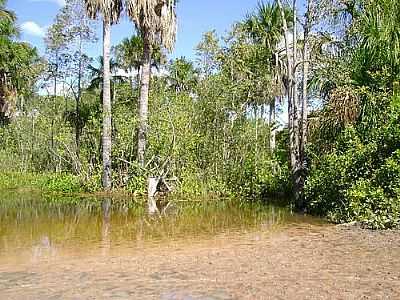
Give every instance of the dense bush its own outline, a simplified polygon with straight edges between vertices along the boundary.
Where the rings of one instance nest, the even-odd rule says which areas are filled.
[[[64,174],[52,174],[44,178],[41,183],[41,188],[45,190],[50,192],[71,193],[77,193],[82,191],[81,183],[79,177],[75,176],[71,174]]]
[[[315,214],[328,216],[332,220],[339,223],[357,221],[370,228],[390,228],[400,226],[400,111],[397,105],[398,99],[394,98],[392,104],[381,117],[381,122],[377,128],[371,128],[371,132],[365,132],[365,126],[348,126],[338,138],[331,152],[314,159],[310,175],[306,183],[305,192],[309,211]]]

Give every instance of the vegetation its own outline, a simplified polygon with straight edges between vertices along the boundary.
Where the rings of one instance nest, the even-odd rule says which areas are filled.
[[[196,59],[191,61],[184,57],[168,61],[167,56],[174,46],[176,29],[176,0],[79,1],[73,0],[61,10],[46,36],[47,54],[41,59],[30,45],[18,41],[14,13],[6,10],[4,1],[0,1],[0,169],[7,172],[52,174],[44,183],[49,189],[66,192],[120,189],[145,195],[148,176],[162,176],[177,179],[179,192],[189,197],[207,195],[240,197],[249,200],[269,200],[278,196],[291,198],[298,209],[328,218],[337,223],[354,221],[371,228],[392,228],[400,226],[400,37],[400,5],[397,0],[336,0],[308,0],[303,16],[295,0],[288,5],[280,0],[260,3],[251,14],[235,24],[225,36],[218,36],[214,31],[206,32],[196,48]],[[111,47],[110,28],[124,14],[128,15],[138,33]],[[85,55],[87,45],[96,40],[93,29],[99,17],[103,23],[103,57],[96,60]],[[0,181],[9,186],[7,174]],[[287,118],[287,122],[280,122],[277,116]]]
[[[39,58],[35,49],[26,43],[14,41],[19,33],[16,24],[16,16],[14,12],[10,11],[5,8],[5,0],[1,0],[0,3],[0,125],[8,124],[8,120],[14,116],[16,112],[16,102],[19,95],[20,100],[20,106],[24,106],[24,97],[29,97],[32,91],[31,87],[40,71]]]

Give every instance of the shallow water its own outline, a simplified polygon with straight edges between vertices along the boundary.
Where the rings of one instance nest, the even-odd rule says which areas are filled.
[[[142,205],[135,203],[134,199],[86,198],[78,198],[72,199],[53,196],[43,196],[38,193],[15,193],[10,192],[2,194],[0,201],[0,263],[4,264],[13,259],[12,264],[54,259],[58,256],[80,255],[87,256],[94,252],[103,251],[106,246],[108,251],[125,248],[138,249],[151,246],[163,245],[171,241],[208,239],[221,235],[259,230],[273,231],[289,223],[298,224],[315,222],[319,220],[304,217],[293,214],[288,209],[274,206],[264,206],[257,204],[241,204],[231,201],[212,201],[205,203],[185,203],[175,202],[172,209],[160,216],[151,217],[147,215]]]
[[[80,198],[68,199],[56,197],[44,197],[39,194],[10,192],[0,194],[0,299],[267,299],[271,298],[292,299],[358,299],[362,298],[383,299],[400,299],[400,237],[398,232],[374,232],[359,230],[339,229],[320,220],[294,214],[287,208],[236,203],[231,201],[212,201],[204,203],[176,203],[167,214],[156,217],[149,217],[141,206],[132,199]]]

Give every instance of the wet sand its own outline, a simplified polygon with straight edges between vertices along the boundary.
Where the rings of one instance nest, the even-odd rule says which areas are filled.
[[[328,225],[304,225],[287,225],[275,231],[264,230],[224,233],[205,239],[178,239],[174,241],[150,242],[134,247],[128,247],[124,244],[116,245],[105,237],[95,248],[73,247],[53,247],[44,241],[35,250],[36,254],[19,252],[0,256],[0,299],[161,299],[165,300],[180,299],[335,299],[400,299],[400,231],[376,232],[352,228],[344,228]]]

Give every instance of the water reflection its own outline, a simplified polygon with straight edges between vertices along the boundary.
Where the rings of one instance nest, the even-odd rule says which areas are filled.
[[[35,263],[43,259],[44,258],[48,258],[55,257],[57,253],[57,249],[50,239],[49,236],[45,235],[41,237],[40,237],[38,241],[34,244],[32,248],[32,252],[31,261]]]
[[[102,220],[101,237],[101,243],[102,255],[105,256],[109,253],[109,249],[111,248],[110,227],[111,209],[111,199],[109,198],[104,198],[102,202],[102,208],[103,216]]]
[[[22,256],[30,251],[32,259],[36,261],[62,255],[89,255],[96,251],[105,256],[119,247],[128,247],[132,249],[139,249],[150,243],[154,245],[181,239],[190,240],[196,240],[215,237],[234,232],[245,232],[256,230],[270,231],[289,223],[315,222],[303,217],[294,215],[287,209],[274,206],[267,206],[239,203],[232,201],[215,201],[202,203],[198,202],[191,203],[175,201],[173,214],[154,217],[150,217],[143,206],[136,203],[135,199],[125,198],[121,199],[103,198],[77,198],[45,197],[39,194],[8,193],[1,196],[0,203],[0,259],[12,255]]]

